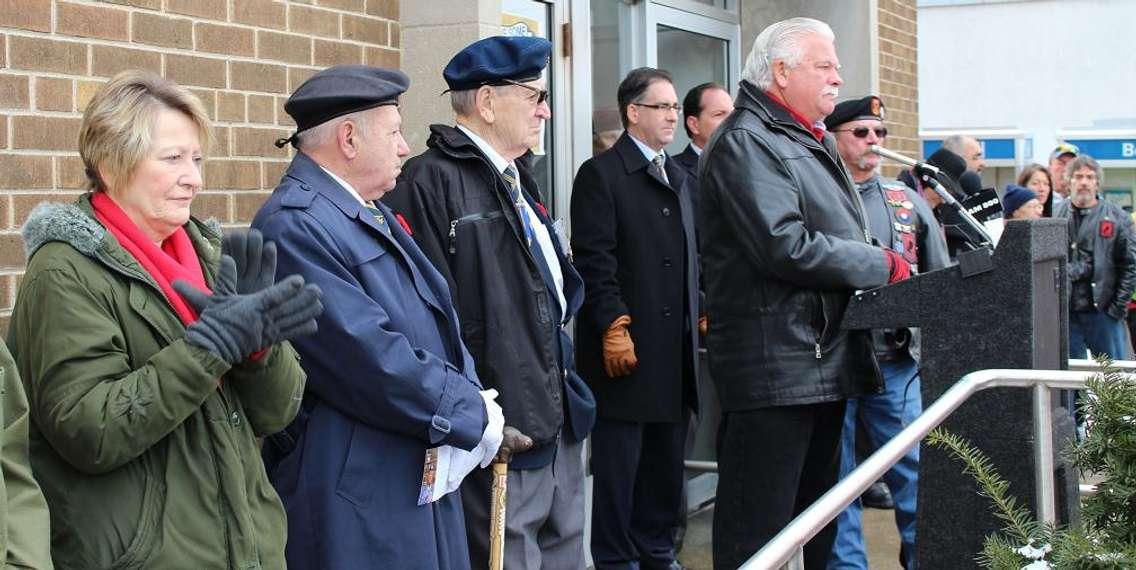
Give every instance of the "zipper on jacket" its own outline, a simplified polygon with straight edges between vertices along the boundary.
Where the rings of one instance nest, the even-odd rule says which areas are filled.
[[[822,323],[820,330],[817,334],[816,340],[814,345],[815,351],[815,358],[819,360],[823,358],[822,345],[823,338],[827,331],[829,323],[824,310],[824,300],[822,295],[818,294],[820,316]]]
[[[459,224],[484,220],[495,219],[504,215],[503,211],[494,211],[490,212],[481,212],[467,215],[451,220],[448,236],[449,240],[449,254],[453,255],[456,254],[456,245],[457,238],[456,233],[456,229]]]

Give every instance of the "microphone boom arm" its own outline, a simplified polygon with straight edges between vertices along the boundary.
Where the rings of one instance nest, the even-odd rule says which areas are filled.
[[[868,151],[879,156],[914,168],[917,172],[922,174],[923,179],[940,198],[943,202],[957,211],[960,217],[984,242],[976,245],[980,247],[994,244],[993,240],[983,225],[966,210],[951,193],[946,190],[934,177],[941,172],[937,167],[918,161],[906,156],[883,148],[877,145],[871,145]]]

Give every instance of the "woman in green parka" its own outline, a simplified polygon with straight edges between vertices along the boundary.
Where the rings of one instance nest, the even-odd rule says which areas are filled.
[[[40,489],[32,475],[28,455],[28,422],[27,403],[15,364],[6,346],[0,341],[0,429],[0,468],[2,479],[0,486],[0,564],[5,568],[45,570],[52,568],[49,547],[48,509]]]
[[[31,419],[30,450],[32,469],[43,490],[51,515],[51,554],[57,569],[143,568],[246,569],[284,568],[285,514],[261,462],[258,439],[287,427],[299,409],[305,378],[287,338],[313,332],[320,307],[318,290],[294,276],[274,284],[275,250],[252,233],[222,236],[217,225],[202,223],[190,216],[190,205],[202,185],[201,164],[212,131],[201,102],[186,89],[148,72],[123,72],[105,85],[86,107],[78,148],[93,190],[72,204],[40,204],[22,230],[29,262],[12,314],[9,343],[27,393]]]

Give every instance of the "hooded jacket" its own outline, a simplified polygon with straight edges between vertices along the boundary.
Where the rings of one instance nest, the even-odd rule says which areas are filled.
[[[285,517],[281,502],[268,480],[260,456],[258,439],[283,429],[297,412],[306,377],[288,343],[275,344],[259,361],[245,361],[232,367],[213,353],[185,342],[185,328],[152,278],[96,219],[86,194],[73,205],[42,204],[34,210],[22,231],[29,261],[12,316],[8,340],[29,400],[31,464],[51,511],[52,557],[59,568],[198,568],[237,569],[284,568]],[[207,284],[212,286],[221,256],[219,228],[191,219],[184,227],[200,259]]]
[[[524,239],[522,223],[509,197],[505,181],[472,140],[455,127],[432,125],[427,151],[407,162],[396,187],[383,201],[407,220],[416,242],[446,280],[461,322],[462,336],[476,364],[477,374],[485,388],[498,388],[506,425],[515,427],[535,441],[534,449],[513,457],[510,468],[538,468],[552,462],[556,439],[563,429],[572,441],[582,441],[590,431],[595,417],[595,400],[589,388],[576,373],[573,357],[573,345],[565,327],[583,301],[583,282],[567,258],[567,244],[562,244],[546,213],[535,199],[537,184],[521,160],[516,161],[521,184],[538,222],[548,229],[563,275],[566,309],[563,313]]]
[[[5,568],[26,568],[42,570],[51,568],[49,518],[47,506],[39,486],[33,477],[28,455],[28,405],[14,361],[4,344],[0,342],[0,415],[0,438],[2,481],[0,488],[0,560]]]

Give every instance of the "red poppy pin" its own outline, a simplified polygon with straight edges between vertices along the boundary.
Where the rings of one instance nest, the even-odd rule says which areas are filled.
[[[536,206],[539,211],[546,217],[548,217],[548,212],[544,205],[540,202],[536,202]]]
[[[1114,223],[1110,220],[1101,220],[1099,228],[1100,236],[1103,238],[1112,238],[1114,234]]]
[[[406,232],[408,236],[413,236],[413,233],[409,224],[404,217],[400,214],[395,213],[395,216],[397,220]]]

